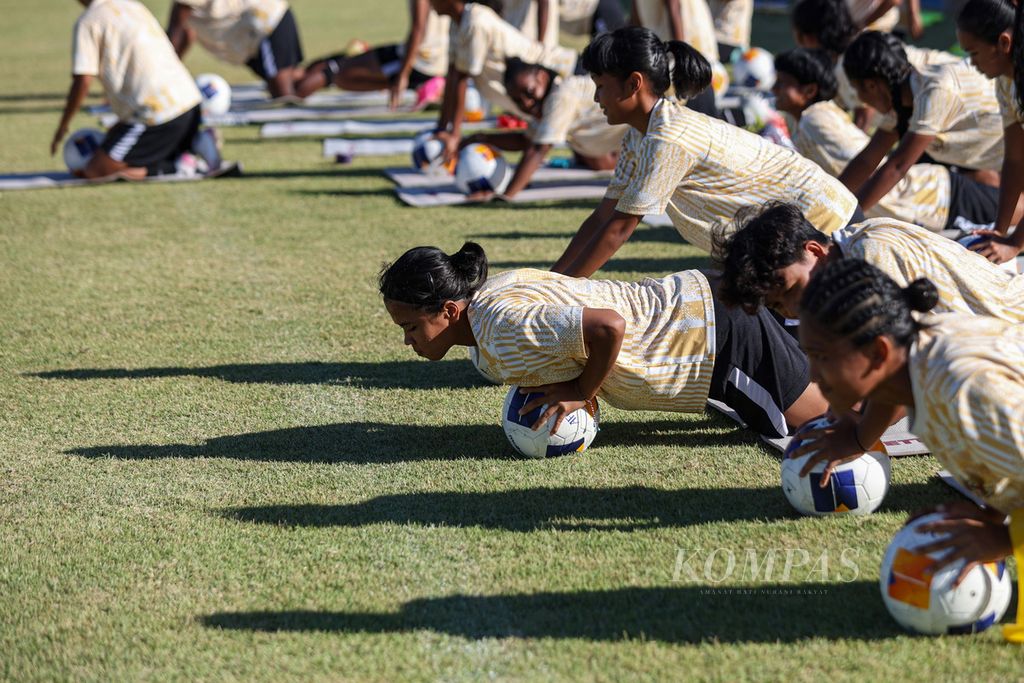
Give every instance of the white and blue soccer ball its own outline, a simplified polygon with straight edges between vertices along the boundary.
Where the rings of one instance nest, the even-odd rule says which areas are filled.
[[[84,128],[76,131],[68,137],[63,146],[62,155],[67,168],[72,172],[84,170],[94,154],[100,147],[104,138],[104,133],[96,129],[90,128]]]
[[[790,457],[791,453],[804,443],[801,434],[826,426],[830,423],[826,418],[820,417],[808,422],[799,429],[786,449],[781,466],[782,489],[786,497],[796,510],[804,515],[817,516],[839,513],[858,515],[870,514],[880,506],[888,490],[890,479],[890,462],[888,456],[881,452],[869,451],[852,461],[839,465],[833,469],[828,485],[823,488],[819,485],[827,463],[818,463],[806,477],[800,477],[799,473],[807,461],[816,451],[795,459]]]
[[[531,458],[541,458],[559,456],[582,451],[589,447],[598,432],[599,410],[596,399],[588,403],[588,408],[579,409],[565,416],[561,424],[554,434],[549,433],[555,417],[551,418],[546,425],[536,431],[531,428],[547,406],[542,406],[521,417],[518,412],[529,402],[536,398],[538,394],[521,394],[518,386],[512,386],[506,396],[502,410],[502,422],[505,433],[513,448],[523,456]],[[587,410],[591,404],[593,410]]]
[[[412,158],[413,167],[427,174],[451,174],[455,164],[444,164],[444,144],[435,135],[435,131],[423,131],[414,136]]]
[[[775,82],[776,75],[773,55],[767,50],[757,47],[752,47],[742,52],[735,52],[733,59],[733,65],[732,84],[738,87],[769,91]]]
[[[204,117],[221,116],[227,113],[230,109],[232,96],[230,86],[224,78],[216,74],[210,73],[204,73],[196,77],[196,84],[202,97],[201,112]]]
[[[465,146],[461,151],[455,170],[455,186],[466,195],[481,191],[489,191],[500,195],[507,187],[513,174],[512,168],[498,151],[488,145],[481,143],[476,143]]]
[[[487,118],[491,112],[487,101],[476,87],[471,83],[467,85],[464,101],[463,112],[465,120],[469,122],[480,122]]]
[[[919,531],[922,525],[943,519],[943,515],[935,513],[915,519],[896,534],[884,555],[880,575],[880,588],[885,605],[894,619],[908,631],[929,635],[978,633],[1000,621],[1008,606],[1012,595],[1012,585],[1004,562],[987,563],[973,568],[957,588],[952,585],[963,564],[957,562],[938,571],[933,570],[937,555],[920,553],[915,549],[941,538],[941,534]]]

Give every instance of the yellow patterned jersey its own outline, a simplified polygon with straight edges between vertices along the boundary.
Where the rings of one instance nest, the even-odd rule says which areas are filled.
[[[276,27],[288,8],[288,3],[283,0],[174,0],[193,9],[189,23],[201,45],[215,56],[229,63],[240,65],[244,64],[256,55],[260,44]]]
[[[582,156],[595,157],[606,155],[617,150],[628,128],[627,124],[609,125],[605,116],[594,100],[596,86],[589,76],[571,76],[566,78],[556,77],[544,103],[540,120],[531,126],[529,133],[534,143],[557,145],[567,143],[571,149]]]
[[[1012,79],[1004,76],[1001,76],[996,79],[996,93],[1002,119],[1004,129],[1014,125],[1024,125],[1024,114],[1022,114],[1016,100],[1016,88]]]
[[[793,131],[792,141],[800,153],[820,166],[831,175],[838,177],[850,162],[869,142],[868,136],[852,122],[849,115],[833,101],[824,101],[813,104],[805,110]],[[914,164],[896,185],[874,206],[865,212],[867,216],[893,218],[922,226],[935,231],[943,230],[948,222],[951,197],[949,170],[939,164]]]
[[[844,186],[808,159],[748,131],[688,109],[674,100],[661,99],[652,110],[646,135],[631,128],[624,138],[614,176],[605,197],[618,200],[617,211],[638,216],[667,213],[683,238],[706,251],[711,250],[711,235],[717,223],[728,223],[741,207],[773,200],[789,201],[799,206],[810,222],[826,234],[846,225],[856,209],[857,200]]]
[[[559,42],[559,0],[503,0],[502,17],[529,38],[533,40],[538,40],[548,46],[557,46]],[[538,2],[548,3],[549,7],[545,36],[538,38]]]
[[[450,17],[437,14],[431,7],[428,13],[427,21],[422,39],[418,47],[415,61],[412,67],[418,72],[431,76],[446,76],[448,67],[448,45],[450,26]]]
[[[947,51],[916,47],[905,43],[904,48],[909,64],[919,69],[929,66],[960,63],[965,60]],[[850,111],[858,107],[863,106],[843,68],[842,56],[840,56],[835,68],[838,89],[835,101],[843,108]]]
[[[572,380],[580,375],[588,357],[582,326],[584,308],[613,309],[626,320],[625,336],[613,368],[597,395],[617,408],[691,412],[702,412],[708,396],[715,356],[714,304],[707,279],[698,271],[683,271],[661,279],[646,279],[640,282],[620,282],[570,277],[547,271],[520,268],[491,277],[471,300],[467,312],[478,346],[477,365],[489,375],[509,384],[531,386]]]
[[[916,226],[890,219],[871,219],[832,234],[832,238],[844,256],[862,259],[879,268],[903,287],[918,278],[927,277],[937,286],[940,301],[934,311],[965,313],[995,317],[1011,323],[1024,323],[1024,276],[1013,274],[954,241]]]
[[[683,39],[699,52],[713,64],[719,61],[719,57],[713,19],[706,0],[675,0],[679,5],[683,31]],[[638,16],[640,25],[653,31],[662,41],[674,40],[668,9],[663,0],[634,0],[634,9]]]
[[[113,111],[122,122],[152,126],[168,122],[200,104],[201,96],[193,78],[177,56],[161,25],[145,6],[135,0],[93,0],[76,22],[73,33],[72,74],[98,77]]]
[[[935,137],[925,150],[934,160],[968,169],[987,169],[1000,170],[1003,156],[1003,127],[993,83],[965,62],[943,64],[915,69],[910,78],[910,87],[913,94],[913,111],[909,120],[908,132]],[[894,110],[880,119],[879,128],[896,132],[897,116]]]
[[[997,510],[1008,512],[1024,507],[1024,327],[993,318],[955,314],[924,316],[922,321],[925,326],[909,353],[908,364],[914,398],[910,427],[929,447],[932,453],[957,481]]]
[[[719,43],[732,46],[738,46],[745,49],[749,47],[754,6],[753,0],[711,0],[709,4],[713,19],[716,38]]]

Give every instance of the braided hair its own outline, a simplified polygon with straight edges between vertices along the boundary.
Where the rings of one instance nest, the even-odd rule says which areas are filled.
[[[822,48],[836,56],[843,54],[858,33],[859,28],[854,22],[846,0],[800,0],[792,7],[791,20],[793,26],[799,33],[815,37]]]
[[[660,97],[673,85],[677,97],[688,98],[695,96],[706,90],[712,81],[712,69],[706,58],[690,45],[682,41],[661,41],[654,32],[646,28],[631,26],[598,35],[584,50],[580,61],[584,69],[594,75],[610,74],[622,80],[634,72],[642,73],[651,84],[654,94]]]
[[[902,87],[909,79],[913,71],[901,41],[891,34],[877,31],[865,31],[852,42],[844,55],[843,66],[846,74],[851,80],[880,79],[889,85],[893,108],[897,116],[897,132],[902,137],[907,131],[913,108],[902,103]]]
[[[482,247],[474,242],[466,242],[458,252],[450,255],[435,247],[417,247],[409,250],[394,262],[383,267],[378,280],[379,290],[385,300],[401,303],[431,313],[439,312],[447,301],[469,300],[486,281],[488,268],[487,258]]]
[[[911,312],[925,312],[932,309],[938,302],[938,292],[933,283],[924,277],[916,280],[903,289],[881,270],[859,259],[845,258],[828,264],[811,279],[802,297],[800,305],[800,317],[802,321],[813,319],[816,324],[833,336],[849,340],[853,346],[859,348],[884,335],[892,338],[897,345],[906,348],[915,340],[920,327]]]

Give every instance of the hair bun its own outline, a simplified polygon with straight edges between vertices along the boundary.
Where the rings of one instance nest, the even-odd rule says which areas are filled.
[[[483,284],[487,277],[488,269],[488,262],[483,248],[475,242],[465,242],[459,251],[449,256],[452,267],[464,280],[469,291],[474,292]]]
[[[935,307],[939,299],[938,291],[934,284],[927,278],[920,278],[910,283],[907,287],[902,289],[903,296],[908,305],[912,310],[920,312],[926,312]]]

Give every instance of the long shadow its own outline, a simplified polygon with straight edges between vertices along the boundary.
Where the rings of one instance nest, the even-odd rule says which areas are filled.
[[[62,105],[58,102],[48,105],[18,105],[6,107],[0,107],[0,115],[37,114],[49,114],[62,111]]]
[[[569,638],[604,642],[636,639],[672,643],[784,643],[815,639],[877,641],[896,637],[902,634],[883,606],[876,579],[796,584],[763,583],[746,592],[731,592],[690,585],[484,596],[463,594],[434,598],[422,598],[405,603],[397,613],[317,611],[313,610],[224,612],[199,617],[206,627],[263,632],[401,633],[412,630],[434,631],[471,639],[496,638]]]
[[[399,204],[397,197],[392,189],[380,188],[382,189],[362,190],[332,189],[311,190],[307,189],[289,190],[290,194],[312,197],[364,197],[374,196],[391,198],[396,202],[396,206],[405,206]]]
[[[89,458],[110,458],[130,460],[216,458],[225,458],[248,461],[369,464],[416,461],[475,459],[509,459],[514,455],[499,426],[465,425],[406,425],[365,422],[356,422],[280,429],[211,438],[200,444],[173,444],[107,445],[73,448],[64,453]]]
[[[385,523],[426,526],[475,527],[521,532],[540,530],[577,531],[633,531],[656,528],[677,528],[717,522],[764,521],[799,517],[785,499],[780,488],[691,488],[672,490],[636,486],[609,488],[536,488],[497,492],[428,492],[379,496],[360,503],[345,505],[301,504],[231,508],[219,511],[224,517],[246,522],[299,527],[357,527]],[[930,483],[897,485],[891,489],[882,510],[911,512],[920,509],[925,499],[932,505],[952,499],[952,490],[940,491]]]
[[[506,231],[491,233],[480,233],[468,235],[467,239],[481,240],[490,239],[506,239],[510,240],[531,239],[563,239],[568,240],[575,236],[576,232],[561,232],[551,233],[516,231]],[[675,244],[682,244],[682,240],[675,229],[668,227],[655,227],[641,226],[629,238],[629,242],[667,242]]]
[[[710,267],[710,259],[705,256],[682,256],[671,258],[613,258],[598,272],[650,272],[664,274],[668,274],[691,269],[706,269]],[[542,269],[549,269],[553,263],[546,261],[501,261],[489,263],[489,266],[495,269],[537,268]]]
[[[37,100],[48,99],[54,99],[65,100],[67,92],[48,92],[46,93],[32,93],[0,94],[0,102],[13,102]]]
[[[445,388],[464,389],[487,385],[468,360],[452,360],[430,362],[418,360],[370,362],[314,362],[230,364],[201,367],[91,368],[62,369],[25,374],[32,377],[65,380],[121,379],[138,379],[180,377],[213,378],[234,383],[296,384],[320,384],[350,386],[361,388]]]

